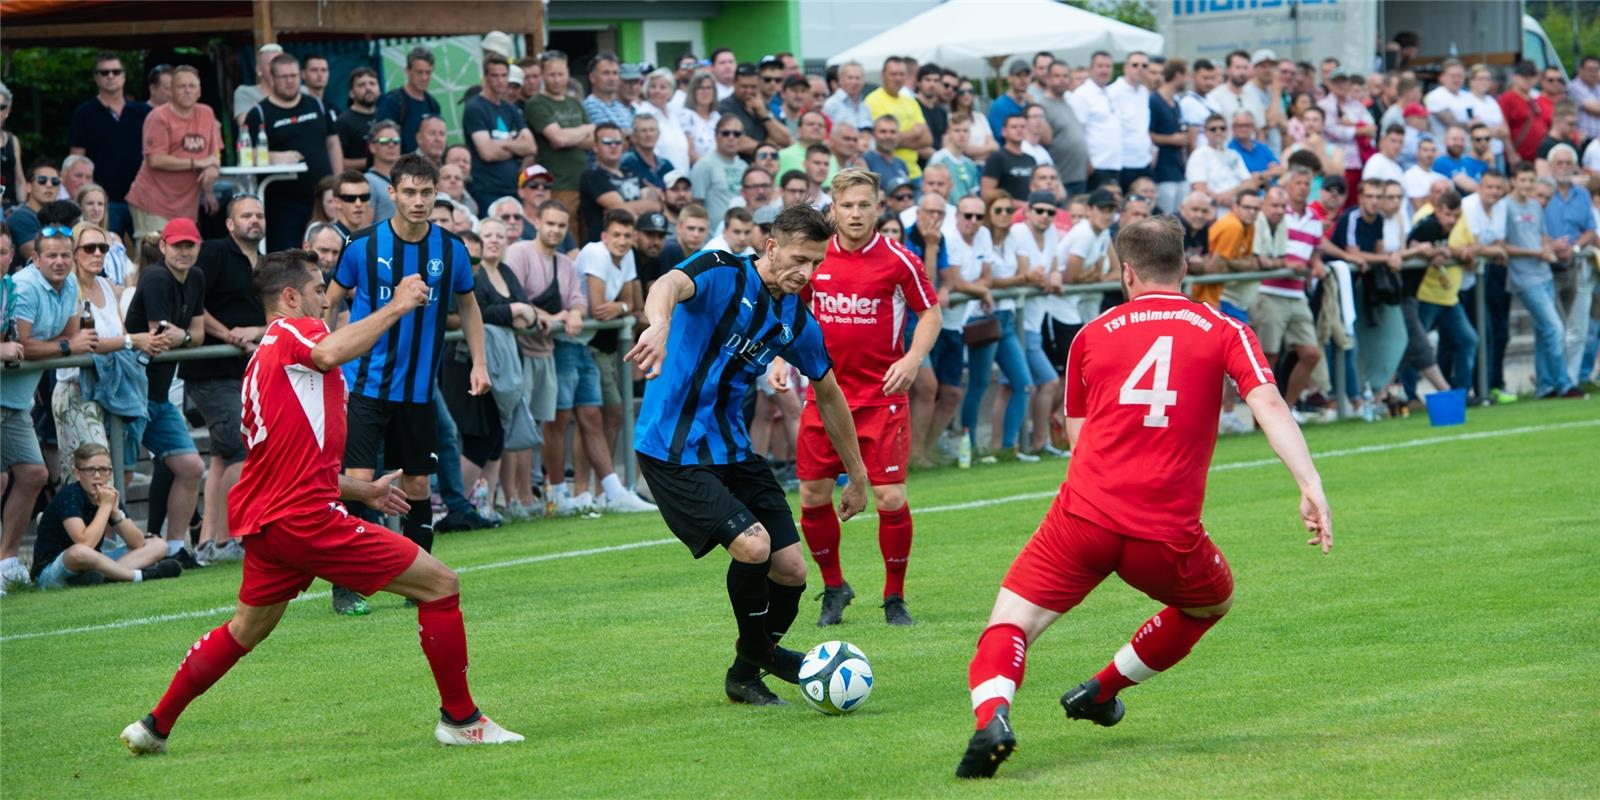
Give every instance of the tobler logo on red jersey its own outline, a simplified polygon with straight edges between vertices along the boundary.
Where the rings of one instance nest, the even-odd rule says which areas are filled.
[[[823,292],[819,291],[814,294],[817,313],[836,314],[851,316],[877,316],[883,300],[868,297],[853,293],[849,294]]]

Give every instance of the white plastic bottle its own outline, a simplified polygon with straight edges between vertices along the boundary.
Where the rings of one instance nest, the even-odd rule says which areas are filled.
[[[969,469],[972,464],[972,448],[970,432],[967,428],[963,428],[957,450],[958,454],[958,465],[960,469]]]
[[[1363,391],[1362,398],[1362,408],[1361,413],[1364,421],[1369,423],[1377,421],[1377,413],[1374,395],[1370,384],[1366,384]]]
[[[236,147],[237,167],[249,167],[254,166],[254,149],[252,138],[247,130],[241,130],[237,138]]]
[[[262,167],[270,165],[270,158],[269,147],[265,127],[263,124],[258,130],[255,140],[255,166]]]

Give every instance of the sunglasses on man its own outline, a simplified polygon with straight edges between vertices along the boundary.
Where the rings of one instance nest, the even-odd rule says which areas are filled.
[[[342,202],[349,203],[366,203],[371,201],[372,195],[369,191],[368,193],[352,194],[347,194],[341,193],[337,195],[338,199]]]
[[[39,185],[59,186],[62,182],[60,176],[54,176],[38,175],[34,177],[34,182]]]

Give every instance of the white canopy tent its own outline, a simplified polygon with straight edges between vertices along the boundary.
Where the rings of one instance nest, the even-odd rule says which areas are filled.
[[[934,63],[972,77],[993,74],[1010,57],[1030,58],[1035,52],[1048,51],[1076,66],[1086,66],[1093,51],[1106,50],[1119,62],[1131,51],[1160,54],[1165,40],[1159,34],[1051,0],[949,0],[828,59],[830,66],[853,61],[863,64],[870,77],[890,55],[911,56],[923,64]]]

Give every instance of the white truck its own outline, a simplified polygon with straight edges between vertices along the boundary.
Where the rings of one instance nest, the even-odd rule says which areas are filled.
[[[1525,12],[1521,0],[1240,0],[1154,0],[1158,31],[1166,37],[1166,57],[1207,58],[1222,67],[1227,53],[1236,50],[1272,49],[1278,58],[1318,63],[1329,55],[1339,59],[1343,72],[1366,75],[1378,68],[1378,54],[1400,32],[1416,33],[1422,41],[1414,63],[1422,72],[1433,73],[1438,62],[1453,56],[1469,64],[1481,62],[1503,67],[1513,65],[1520,56],[1540,66],[1562,66],[1541,26]]]

